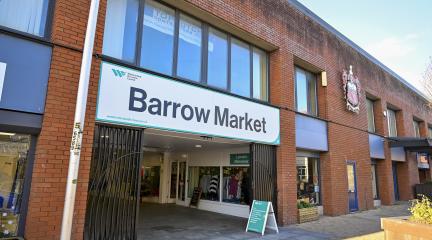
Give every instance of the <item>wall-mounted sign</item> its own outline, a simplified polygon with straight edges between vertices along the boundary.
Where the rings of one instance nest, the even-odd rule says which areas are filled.
[[[417,153],[418,168],[427,169],[429,169],[430,165],[429,167],[429,155],[425,153]]]
[[[249,165],[250,163],[250,153],[240,153],[238,154],[230,154],[230,164],[233,165]]]
[[[6,71],[6,63],[0,62],[0,102],[1,100],[2,94],[4,82]]]
[[[98,97],[96,120],[100,121],[168,130],[229,138],[275,145],[279,144],[280,127],[279,122],[279,109],[277,108],[236,97],[189,84],[131,69],[102,61]]]
[[[350,64],[350,68],[348,73],[346,70],[343,70],[342,79],[343,81],[344,97],[346,101],[346,105],[348,110],[354,112],[358,114],[360,109],[360,98],[361,88],[360,83],[357,76],[354,76],[352,69],[352,67]]]

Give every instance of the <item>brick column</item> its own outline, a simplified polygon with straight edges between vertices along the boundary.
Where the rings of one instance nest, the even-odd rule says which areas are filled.
[[[398,175],[398,180],[399,192],[400,200],[409,200],[414,198],[414,185],[419,183],[419,175],[417,162],[416,153],[408,152],[406,154],[406,161],[399,163],[397,167]]]
[[[295,113],[289,110],[294,108],[294,99],[286,96],[293,96],[294,92],[294,85],[293,81],[287,81],[287,79],[293,79],[293,56],[289,53],[278,50],[270,54],[270,91],[271,103],[281,106],[280,117],[280,124],[281,134],[280,138],[281,142],[277,149],[277,175],[278,205],[278,222],[283,225],[297,223],[296,169],[295,125]]]
[[[390,205],[394,203],[394,188],[393,181],[392,162],[390,149],[387,140],[384,144],[385,159],[377,161],[377,174],[379,197],[383,205]],[[384,115],[385,106],[385,102],[381,100],[376,100],[374,104],[374,112],[376,132],[381,135],[388,136],[388,126],[387,119]]]

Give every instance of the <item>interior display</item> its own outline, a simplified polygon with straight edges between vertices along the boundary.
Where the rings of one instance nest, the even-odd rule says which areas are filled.
[[[303,202],[307,202],[316,205],[320,204],[320,196],[319,191],[320,193],[319,174],[319,162],[318,164],[319,159],[315,158],[305,157],[296,157],[297,169],[297,197],[298,201]]]
[[[160,166],[153,166],[151,167],[142,167],[142,171],[141,178],[142,176],[141,183],[142,181],[141,188],[141,197],[157,197],[159,196],[160,176]]]
[[[223,193],[223,201],[226,202],[247,205],[249,205],[250,201],[249,186],[248,188],[249,182],[249,167],[223,167],[223,183],[222,187]]]
[[[188,197],[192,197],[192,194],[195,187],[200,187],[202,191],[201,198],[202,199],[215,201],[219,201],[219,185],[220,167],[189,167],[189,178]]]
[[[25,170],[27,162],[30,143],[30,136],[10,133],[0,133],[0,238],[7,237],[16,236],[18,227],[18,223],[20,215],[21,202],[24,184]]]

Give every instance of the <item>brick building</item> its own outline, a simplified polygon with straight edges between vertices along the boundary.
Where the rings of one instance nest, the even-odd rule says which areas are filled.
[[[175,0],[101,0],[99,10],[83,139],[73,223],[73,239],[97,239],[95,232],[122,224],[133,238],[137,211],[141,202],[188,205],[195,189],[200,187],[202,193],[199,208],[247,218],[251,199],[272,201],[277,210],[278,224],[283,225],[297,223],[297,203],[303,201],[317,206],[321,214],[335,216],[414,198],[413,185],[431,180],[428,137],[432,135],[432,115],[425,105],[427,99],[407,82],[294,0],[227,1]],[[0,2],[0,201],[3,221],[10,224],[1,227],[0,237],[18,235],[31,239],[59,239],[77,91],[90,0],[66,0],[16,1],[6,0]],[[111,217],[120,221],[112,225],[99,226],[96,222]]]

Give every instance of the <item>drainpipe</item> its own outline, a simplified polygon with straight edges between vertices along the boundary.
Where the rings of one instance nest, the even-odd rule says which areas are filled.
[[[91,66],[94,42],[99,5],[99,0],[91,0],[89,15],[85,38],[82,62],[81,66],[77,98],[76,103],[73,131],[70,150],[70,155],[67,180],[66,185],[66,191],[60,237],[61,240],[71,240],[71,235],[76,191],[78,174],[81,149],[82,135],[84,126],[85,114],[88,92],[89,81]]]

